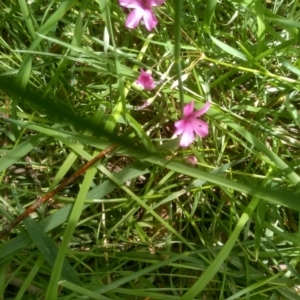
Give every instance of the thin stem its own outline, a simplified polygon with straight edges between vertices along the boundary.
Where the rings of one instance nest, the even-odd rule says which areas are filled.
[[[266,76],[282,81],[282,80],[290,83],[295,83],[300,84],[300,82],[294,79],[282,76],[279,76],[275,74],[269,72],[265,70],[257,70],[240,66],[239,65],[235,65],[217,60],[210,58],[202,54],[202,55],[201,59],[207,61],[211,62],[217,65],[220,65],[225,66],[230,68],[235,69],[242,71],[248,72],[259,75],[264,76]]]
[[[174,0],[175,20],[174,34],[175,38],[175,47],[174,51],[176,70],[177,71],[178,83],[179,94],[181,113],[183,117],[184,98],[182,82],[181,75],[182,68],[181,63],[181,30],[182,10],[182,0]]]

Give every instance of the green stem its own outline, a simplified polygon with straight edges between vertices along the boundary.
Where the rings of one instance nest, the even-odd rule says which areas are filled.
[[[181,112],[181,113],[183,117],[184,98],[182,82],[181,75],[182,68],[181,67],[181,55],[180,57],[181,51],[181,30],[182,10],[182,0],[174,0],[175,20],[174,34],[175,38],[175,50],[174,48],[175,62],[178,80],[179,95]]]
[[[232,64],[216,60],[202,55],[201,59],[207,61],[211,62],[217,65],[222,65],[230,68],[235,69],[242,71],[248,72],[259,75],[263,76],[267,76],[278,80],[281,81],[285,81],[291,83],[295,83],[299,84],[300,82],[294,79],[282,76],[279,76],[277,75],[264,70],[257,70],[244,67],[236,65],[232,65]]]

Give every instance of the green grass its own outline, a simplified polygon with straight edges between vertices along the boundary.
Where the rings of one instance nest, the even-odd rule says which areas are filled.
[[[300,255],[299,228],[300,199],[299,150],[300,69],[299,54],[300,4],[296,1],[229,1],[169,0],[154,10],[160,24],[150,33],[141,25],[130,31],[124,24],[129,11],[119,6],[118,1],[93,0],[71,1],[14,1],[2,0],[0,7],[0,229],[13,220],[31,204],[77,170],[86,162],[116,141],[120,146],[31,215],[0,241],[0,299],[160,299],[164,300],[217,299],[300,299],[300,277],[298,264]],[[179,139],[174,137],[174,122],[181,118],[183,105],[195,99],[197,109],[210,100],[211,107],[203,119],[209,123],[209,135],[203,139],[198,139],[188,148],[179,148]],[[135,83],[141,68],[151,71],[156,81],[163,80],[154,91],[140,90]],[[199,160],[196,166],[191,166],[185,161],[192,154]],[[146,100],[153,102],[150,106],[140,109]]]

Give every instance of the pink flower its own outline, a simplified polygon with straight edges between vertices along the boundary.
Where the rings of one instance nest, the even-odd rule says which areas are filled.
[[[150,31],[156,26],[158,22],[151,8],[153,6],[157,6],[162,4],[166,1],[164,0],[119,0],[119,4],[122,6],[133,9],[128,16],[125,25],[129,28],[133,28],[137,27],[139,22],[143,18],[146,28]]]
[[[182,120],[175,122],[175,128],[176,126],[175,135],[181,135],[180,146],[187,147],[194,141],[195,137],[194,132],[201,137],[205,137],[208,133],[208,124],[201,120],[196,119],[204,114],[210,107],[210,103],[208,102],[199,110],[193,112],[194,106],[194,101],[184,106],[184,115]]]
[[[141,72],[137,81],[135,82],[140,85],[145,89],[148,90],[151,90],[155,88],[155,83],[151,75],[152,74],[150,74],[146,72],[141,69]]]
[[[196,165],[198,161],[196,157],[192,155],[193,156],[190,156],[185,159],[186,163],[192,166],[195,166]]]

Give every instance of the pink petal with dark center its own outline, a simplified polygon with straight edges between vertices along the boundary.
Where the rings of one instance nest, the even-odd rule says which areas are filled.
[[[192,119],[191,121],[193,129],[197,135],[201,137],[202,138],[208,135],[208,124],[205,122],[201,120],[196,119]]]

